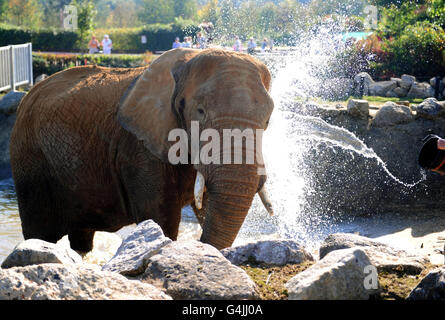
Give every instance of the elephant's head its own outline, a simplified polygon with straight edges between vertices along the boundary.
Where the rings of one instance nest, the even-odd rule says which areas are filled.
[[[198,124],[200,133],[207,129],[214,129],[223,139],[224,129],[238,129],[243,132],[252,132],[256,138],[257,133],[266,128],[273,109],[273,102],[268,93],[271,77],[265,65],[248,55],[220,50],[175,49],[167,52],[157,59],[152,64],[140,77],[119,109],[119,119],[123,126],[144,142],[146,147],[163,161],[169,162],[169,151],[176,141],[169,141],[169,133],[174,129],[180,128],[187,134],[188,146],[192,146],[192,126]],[[266,207],[271,212],[264,190],[265,175],[261,171],[263,167],[260,146],[246,147],[247,143],[242,144],[242,163],[233,164],[235,157],[233,148],[225,149],[221,139],[220,150],[212,150],[209,154],[220,158],[220,163],[213,162],[209,164],[193,161],[193,165],[197,172],[195,191],[197,207],[201,205],[200,198],[205,186],[206,194],[201,212],[204,217],[201,241],[211,244],[219,249],[230,246],[234,240],[250,208],[254,195],[258,192]],[[248,151],[257,155],[254,160],[246,163]],[[223,161],[223,154],[231,155],[229,164]],[[199,148],[207,143],[198,141]],[[190,153],[187,158],[190,162]]]

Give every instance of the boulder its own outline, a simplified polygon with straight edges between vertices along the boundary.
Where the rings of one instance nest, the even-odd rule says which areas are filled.
[[[319,250],[320,258],[321,259],[331,252],[347,248],[359,247],[364,251],[370,259],[373,265],[377,267],[381,271],[390,271],[403,269],[404,272],[412,274],[418,274],[422,272],[425,264],[429,263],[428,259],[422,256],[410,253],[404,250],[399,249],[369,238],[353,234],[345,233],[336,233],[328,236],[321,245]]]
[[[123,240],[121,245],[111,260],[103,266],[103,271],[110,271],[119,273],[123,275],[137,275],[143,273],[146,267],[148,259],[159,252],[161,248],[172,242],[169,238],[165,237],[161,228],[161,227],[152,220],[147,220],[138,224],[136,228]]]
[[[116,273],[101,271],[99,267],[94,265],[80,264],[63,265],[59,264],[44,264],[22,267],[16,267],[8,269],[0,269],[0,300],[119,300],[136,299],[153,300],[172,300],[170,297],[157,288],[151,285],[128,279]]]
[[[368,101],[364,100],[350,99],[347,105],[347,109],[350,114],[355,117],[364,118],[368,118],[369,114],[369,105]]]
[[[378,96],[386,96],[387,92],[397,88],[397,82],[395,81],[378,81],[380,82],[375,82],[369,85],[369,95]]]
[[[393,92],[399,97],[405,97],[408,93],[409,89],[400,87],[396,87],[398,88],[395,88],[391,91]]]
[[[369,273],[368,268],[372,268],[372,264],[366,253],[361,248],[350,248],[331,252],[322,259],[304,271],[296,275],[287,282],[285,286],[288,292],[288,296],[289,300],[366,300],[377,293],[378,289],[367,288],[365,282]],[[378,287],[378,281],[374,288]]]
[[[369,95],[369,87],[375,82],[369,74],[365,72],[361,72],[354,77],[354,88],[355,88],[354,92],[355,96],[360,94],[360,90],[361,80],[363,77],[363,94],[365,95]]]
[[[407,123],[413,121],[414,117],[411,112],[411,110],[408,106],[399,105],[393,102],[386,102],[379,110],[376,114],[372,122],[372,125],[378,127],[393,126],[399,124]]]
[[[150,257],[148,261],[147,269],[141,278],[143,282],[147,282],[165,290],[166,293],[176,299],[200,299],[224,300],[229,299],[258,299],[259,296],[256,290],[256,286],[247,274],[240,268],[232,264],[214,247],[194,240],[184,242],[178,241],[170,244],[162,248],[159,253]]]
[[[82,259],[80,255],[71,249],[66,247],[56,245],[56,244],[37,239],[28,239],[17,245],[12,252],[6,257],[1,266],[3,268],[8,268],[20,266],[25,266],[38,264],[53,263],[68,264],[81,263]]]
[[[96,231],[94,236],[93,243],[93,249],[85,255],[83,257],[83,262],[86,263],[95,264],[101,266],[105,265],[116,253],[118,249],[122,243],[122,238],[116,234],[107,232]],[[70,243],[67,235],[62,238],[62,239],[57,242],[57,244],[70,248]]]
[[[399,85],[401,88],[409,90],[413,84],[417,81],[415,77],[413,76],[404,74],[404,75],[401,76],[401,81],[399,84]]]
[[[421,83],[413,83],[407,95],[407,97],[425,99],[425,98],[434,97],[434,92],[435,94],[434,88],[429,84],[425,82]]]
[[[445,300],[445,266],[436,269],[429,272],[421,281],[412,291],[408,296],[408,300]]]
[[[232,247],[221,250],[222,255],[235,265],[240,265],[249,262],[254,262],[272,265],[299,264],[307,261],[314,261],[313,256],[302,247],[295,240],[267,240],[263,241],[258,241],[235,247]]]
[[[397,98],[399,97],[397,93],[394,92],[395,89],[398,89],[396,88],[394,89],[389,91],[384,95],[387,97],[393,98]]]
[[[417,106],[417,116],[423,118],[433,120],[439,118],[441,118],[445,116],[445,101],[441,101],[441,102],[438,101],[434,98],[426,98],[422,103]]]
[[[46,74],[42,74],[38,76],[37,76],[35,80],[35,84],[36,84],[46,79],[47,77],[48,79],[48,75]]]
[[[15,114],[16,111],[22,99],[26,94],[25,92],[15,91],[9,91],[0,101],[0,113],[8,115]]]

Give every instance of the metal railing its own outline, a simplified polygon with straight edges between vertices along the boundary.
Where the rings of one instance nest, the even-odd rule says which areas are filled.
[[[6,47],[0,47],[0,91],[15,90],[17,86],[28,85],[33,85],[32,55],[32,43],[25,43],[27,44],[4,46]]]

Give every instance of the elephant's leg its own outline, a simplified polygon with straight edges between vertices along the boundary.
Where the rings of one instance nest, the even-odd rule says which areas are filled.
[[[69,232],[68,236],[70,243],[70,247],[74,250],[82,252],[88,252],[92,250],[93,246],[93,242],[95,231],[96,230],[88,229],[76,229],[78,230],[73,230]]]
[[[15,178],[15,188],[17,196],[22,227],[22,232],[25,239],[39,239],[49,242],[56,243],[59,239],[65,235],[66,228],[65,223],[61,216],[61,213],[66,213],[67,208],[62,205],[67,202],[60,198],[57,189],[58,184],[56,182],[42,174],[35,174],[33,175],[20,175]]]

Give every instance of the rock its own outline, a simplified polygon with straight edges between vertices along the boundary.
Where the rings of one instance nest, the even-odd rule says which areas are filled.
[[[423,99],[431,97],[434,97],[434,88],[431,87],[429,83],[423,82],[425,83],[413,83],[407,95],[407,97],[414,98],[419,98]]]
[[[48,75],[46,74],[42,74],[38,76],[37,76],[35,80],[35,84],[36,84],[46,79],[47,77],[48,79]]]
[[[378,81],[380,82],[375,82],[369,85],[369,95],[378,96],[386,96],[387,92],[397,88],[397,82],[395,81]]]
[[[259,297],[254,283],[246,273],[240,268],[232,264],[214,247],[194,240],[184,242],[174,242],[162,248],[158,254],[151,256],[148,260],[147,268],[141,279],[143,281],[164,289],[174,299],[211,299],[215,300],[238,299],[258,299]]]
[[[363,250],[359,248],[350,248],[331,252],[322,259],[304,271],[298,274],[288,281],[285,286],[288,292],[288,300],[366,300],[378,292],[377,289],[365,289],[365,279],[368,275],[367,268],[372,265],[371,261]]]
[[[364,250],[374,266],[375,266],[381,271],[391,271],[402,268],[404,272],[412,274],[418,274],[422,272],[425,264],[429,263],[428,259],[422,256],[413,254],[403,250],[393,247],[381,242],[365,237],[353,234],[345,233],[336,233],[328,236],[324,241],[319,249],[320,259],[321,259],[331,252],[347,248],[360,247]]]
[[[123,275],[137,275],[143,273],[146,267],[148,258],[158,253],[161,248],[172,242],[169,238],[165,237],[161,228],[161,227],[152,220],[147,220],[138,224],[131,234],[129,235],[123,240],[121,245],[111,260],[103,266],[103,271],[110,271],[119,273]]]
[[[0,269],[0,300],[78,300],[106,300],[141,299],[172,300],[170,297],[157,288],[151,285],[128,279],[116,273],[101,271],[98,266],[83,264],[73,264],[69,265],[53,264],[45,264],[22,267],[16,267],[8,269]]]
[[[118,249],[122,243],[122,238],[116,234],[107,232],[96,231],[94,236],[93,245],[93,249],[84,256],[83,257],[83,262],[86,263],[95,264],[101,266],[105,265],[116,253]],[[70,248],[70,243],[67,235],[62,238],[62,239],[57,242],[57,244]]]
[[[408,296],[408,300],[445,300],[445,266],[443,266],[430,272],[429,272],[427,276],[421,280],[421,281],[412,291]]]
[[[363,95],[369,95],[369,87],[375,82],[369,74],[365,72],[361,72],[355,76],[353,81],[354,89],[354,95],[359,96],[360,96],[361,92],[360,88],[362,79],[363,77]]]
[[[2,268],[9,268],[13,267],[49,263],[55,263],[68,264],[79,263],[83,262],[81,256],[71,249],[41,240],[37,239],[30,239],[22,242],[15,247],[12,253],[8,255],[1,265]]]
[[[410,122],[414,120],[414,118],[409,107],[397,104],[393,102],[386,102],[379,110],[376,114],[372,122],[372,125],[377,127],[392,126],[396,125]]]
[[[416,78],[413,76],[404,74],[404,75],[401,76],[401,80],[402,80],[399,84],[399,85],[401,88],[409,90],[414,83],[416,82]]]
[[[405,97],[408,93],[409,89],[400,87],[396,87],[398,88],[395,88],[391,91],[393,92],[399,97]]]
[[[417,116],[420,117],[432,120],[435,119],[440,118],[445,116],[445,103],[444,101],[440,102],[438,101],[434,98],[426,98],[422,103],[417,106]]]
[[[369,105],[368,101],[364,100],[351,99],[348,101],[347,108],[348,112],[355,117],[366,118],[369,116]]]
[[[8,115],[15,114],[16,111],[22,99],[26,94],[25,92],[15,91],[9,91],[0,101],[0,113],[2,113]]]
[[[389,91],[385,94],[386,97],[390,97],[397,98],[399,97],[397,93],[394,92],[394,90],[398,88],[396,88],[394,89]]]
[[[262,263],[271,265],[299,264],[308,261],[314,261],[313,256],[302,247],[295,240],[266,240],[264,241],[258,241],[235,247],[232,247],[221,250],[222,255],[229,260],[232,264],[239,265],[248,262],[253,262]]]

